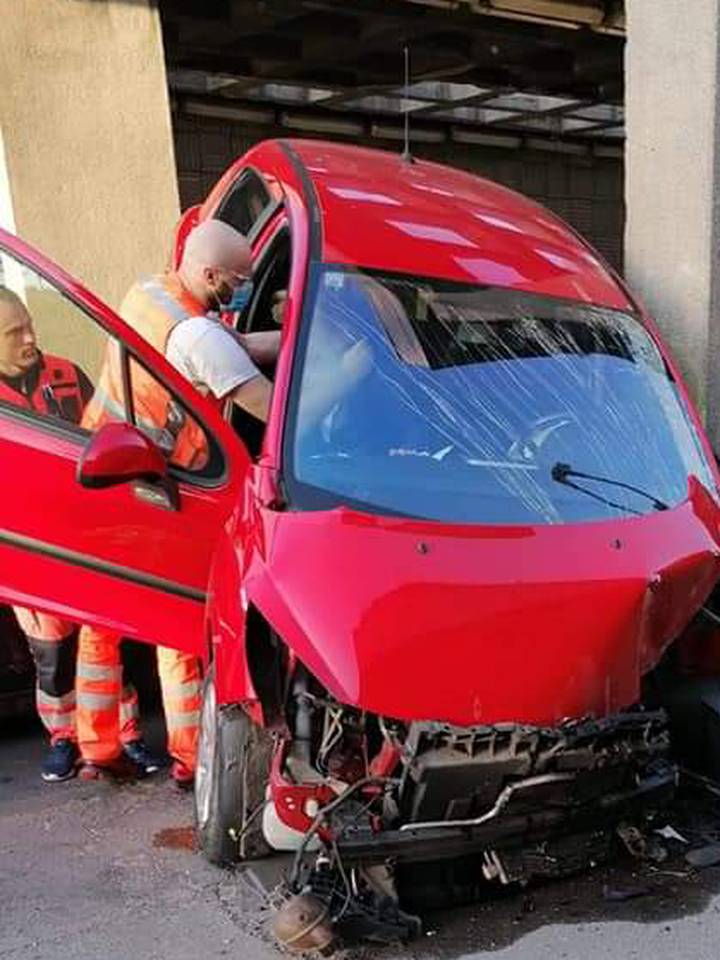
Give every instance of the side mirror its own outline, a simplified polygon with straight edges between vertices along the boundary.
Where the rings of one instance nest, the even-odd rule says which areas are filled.
[[[144,434],[134,426],[121,422],[111,422],[106,424],[90,439],[79,461],[77,476],[78,482],[86,488],[105,488],[132,481],[166,481],[168,477],[168,467],[166,459],[158,447]]]

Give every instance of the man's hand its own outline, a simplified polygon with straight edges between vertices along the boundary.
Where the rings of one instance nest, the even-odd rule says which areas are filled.
[[[365,340],[360,340],[343,353],[340,364],[343,376],[346,378],[342,386],[346,390],[350,389],[367,375],[372,368],[372,358],[370,350]]]
[[[326,366],[323,370],[316,369],[312,381],[303,385],[302,409],[303,415],[298,427],[299,433],[305,433],[322,419],[335,405],[352,392],[371,371],[373,367],[371,349],[363,338],[344,351],[335,366]]]

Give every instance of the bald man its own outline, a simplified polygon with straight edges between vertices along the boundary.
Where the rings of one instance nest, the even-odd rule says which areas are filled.
[[[177,278],[185,293],[195,301],[198,311],[173,327],[167,339],[164,352],[171,363],[204,393],[208,393],[219,400],[229,399],[261,420],[266,422],[271,392],[271,382],[256,368],[255,363],[268,363],[276,359],[280,340],[279,332],[238,335],[211,313],[227,309],[240,292],[249,294],[252,270],[251,249],[245,238],[228,224],[218,220],[208,220],[197,226],[188,236]]]
[[[196,388],[221,404],[231,400],[263,422],[267,419],[272,385],[254,363],[274,360],[279,346],[279,333],[241,337],[219,319],[218,313],[228,306],[239,288],[247,294],[252,270],[250,246],[242,235],[221,221],[211,220],[198,225],[188,236],[179,270],[143,280],[133,286],[120,307],[121,317],[166,357]],[[80,632],[77,681],[77,731],[82,763],[80,776],[85,779],[132,776],[119,739],[117,704],[119,694],[119,636],[106,631],[84,626]],[[201,700],[199,663],[194,656],[159,646],[157,656],[168,735],[168,751],[174,760],[170,773],[179,785],[188,786],[193,782]],[[207,459],[206,438],[192,418],[187,418],[168,392],[149,374],[135,369],[132,382],[133,404],[138,424],[156,438],[173,463],[191,471],[200,469]],[[111,349],[101,372],[99,387],[83,417],[84,427],[95,430],[124,407],[122,368]]]

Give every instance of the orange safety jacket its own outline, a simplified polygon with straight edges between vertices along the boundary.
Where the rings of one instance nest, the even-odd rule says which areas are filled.
[[[84,405],[84,399],[80,370],[70,361],[52,354],[41,354],[37,381],[28,395],[17,389],[0,377],[0,400],[40,413],[59,417],[77,424],[80,420]]]
[[[174,464],[197,470],[208,461],[207,438],[200,426],[182,409],[169,392],[136,360],[128,358],[133,408],[136,425],[153,439]],[[176,325],[188,319],[205,313],[204,306],[184,288],[177,274],[170,272],[164,275],[143,280],[131,287],[120,308],[120,316],[164,356],[170,334]],[[95,431],[109,419],[126,419],[123,382],[123,361],[119,344],[110,339],[96,390],[83,415],[82,426]]]

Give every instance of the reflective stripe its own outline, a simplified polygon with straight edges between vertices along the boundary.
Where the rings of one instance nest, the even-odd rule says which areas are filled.
[[[191,315],[167,291],[157,279],[152,278],[141,282],[140,287],[154,303],[157,307],[172,318],[173,323],[171,329],[179,323],[191,318]]]
[[[122,726],[129,721],[139,718],[139,707],[137,694],[133,688],[125,687],[122,692],[122,699],[120,703],[120,718]]]
[[[120,677],[121,669],[120,665],[104,666],[85,662],[79,660],[77,666],[77,677],[81,679],[95,681],[119,681]]]
[[[36,702],[39,708],[44,707],[56,709],[63,709],[70,706],[74,706],[75,702],[75,692],[74,690],[60,696],[53,696],[46,693],[38,687],[36,689]]]
[[[21,628],[29,639],[44,642],[58,642],[68,638],[74,633],[75,629],[74,625],[57,617],[39,612],[32,609],[15,606],[13,610]]]
[[[199,725],[200,715],[200,710],[194,710],[184,713],[171,713],[166,716],[166,722],[169,729],[176,729],[195,726]]]
[[[164,698],[180,699],[199,695],[200,691],[200,683],[195,679],[190,679],[182,682],[166,683],[162,684],[162,693]]]
[[[40,710],[41,717],[46,728],[51,731],[63,728],[74,726],[75,715],[74,711],[65,713],[48,715],[45,710]]]
[[[92,399],[93,405],[99,406],[102,410],[122,421],[125,421],[125,409],[123,405],[110,396],[106,390],[99,384],[95,388]]]
[[[77,696],[77,705],[78,709],[97,710],[117,709],[118,698],[116,694],[107,694],[89,693],[82,691],[78,691]]]

